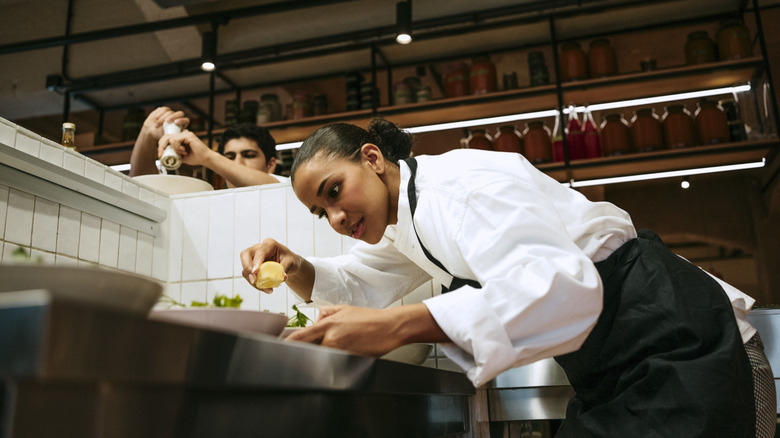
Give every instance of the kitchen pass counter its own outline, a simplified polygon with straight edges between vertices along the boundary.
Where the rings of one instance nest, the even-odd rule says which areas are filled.
[[[143,437],[344,436],[436,436],[461,433],[470,436],[469,402],[475,390],[466,377],[460,373],[361,356],[314,345],[282,341],[269,335],[229,333],[176,325],[129,314],[51,298],[45,291],[15,294],[13,299],[0,297],[0,401],[0,437]]]

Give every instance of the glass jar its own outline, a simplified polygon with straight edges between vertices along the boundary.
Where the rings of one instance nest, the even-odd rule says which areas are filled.
[[[689,111],[681,104],[674,104],[666,107],[662,118],[662,122],[666,147],[671,148],[679,148],[696,146],[696,139],[694,121]]]
[[[291,118],[295,120],[304,118],[309,117],[312,115],[311,103],[310,99],[309,92],[305,90],[297,90],[294,94],[293,98],[292,111],[292,116]]]
[[[537,86],[549,84],[549,72],[545,64],[544,53],[537,51],[533,51],[528,54],[529,75],[530,79],[530,86]]]
[[[277,95],[273,93],[268,93],[261,95],[260,101],[261,105],[266,105],[269,109],[271,115],[269,121],[277,121],[282,120],[283,113],[282,106]]]
[[[529,121],[522,133],[524,153],[525,157],[533,164],[547,163],[552,161],[552,148],[549,129],[544,125],[543,121]]]
[[[404,105],[414,103],[415,99],[411,89],[406,82],[399,82],[394,85],[394,96],[393,101],[395,105]]]
[[[328,102],[327,95],[323,93],[318,93],[313,96],[312,101],[312,115],[317,116],[324,115],[328,113]]]
[[[470,130],[466,143],[469,149],[493,150],[492,138],[487,134],[485,129],[481,128],[475,128]]]
[[[61,145],[67,149],[76,150],[75,143],[75,132],[76,128],[74,123],[66,122],[62,124],[62,134]]]
[[[497,135],[494,140],[494,150],[504,152],[513,152],[522,154],[522,141],[521,134],[516,129],[514,125],[505,125],[500,127]]]
[[[718,103],[725,113],[727,118],[730,141],[743,141],[747,140],[747,133],[744,122],[741,117],[738,106],[734,98],[730,97],[719,101]]]
[[[730,136],[727,115],[715,100],[704,99],[697,103],[697,108],[695,112],[695,120],[699,144],[704,145],[730,142]]]
[[[628,122],[621,113],[611,113],[606,115],[600,127],[600,131],[602,154],[606,156],[621,155],[630,153],[631,149],[631,133]]]
[[[495,66],[487,55],[474,57],[470,69],[470,89],[472,94],[482,94],[497,91],[497,79]]]
[[[735,19],[731,19],[722,21],[716,36],[718,51],[721,60],[743,59],[752,57],[752,43],[749,30],[742,21]]]
[[[238,100],[227,100],[225,103],[225,127],[229,127],[234,126],[238,124],[238,120],[240,109],[240,104]]]
[[[685,54],[686,64],[693,65],[713,62],[717,61],[716,47],[715,42],[711,39],[706,31],[696,31],[688,34],[685,46]]]
[[[658,116],[653,108],[642,108],[635,111],[631,121],[631,126],[632,142],[637,152],[644,152],[664,149],[664,143],[662,125]]]
[[[460,62],[449,64],[444,80],[445,86],[445,97],[455,97],[470,95],[470,74],[469,67],[467,64]]]
[[[615,51],[607,39],[600,38],[592,41],[589,49],[588,56],[589,76],[595,78],[617,75],[618,71],[617,62]]]
[[[560,66],[560,70],[559,74],[561,82],[564,82],[587,79],[588,77],[588,68],[586,56],[579,43],[575,42],[566,42],[561,45],[560,57],[559,62]]]

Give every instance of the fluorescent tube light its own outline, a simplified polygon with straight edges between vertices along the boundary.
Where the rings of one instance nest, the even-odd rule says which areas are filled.
[[[109,166],[111,168],[115,170],[120,172],[129,171],[130,169],[130,164],[128,163],[126,164],[121,164]]]
[[[730,165],[726,165],[709,167],[660,172],[643,174],[604,178],[589,180],[565,182],[561,184],[567,185],[573,188],[600,185],[648,180],[712,173],[759,168],[765,166],[765,158],[760,161]]]

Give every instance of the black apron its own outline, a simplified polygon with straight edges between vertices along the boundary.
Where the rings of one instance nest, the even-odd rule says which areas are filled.
[[[603,308],[596,325],[579,350],[554,358],[564,369],[575,392],[567,408],[566,418],[556,436],[561,438],[614,437],[656,437],[663,438],[722,437],[726,438],[755,437],[755,416],[752,373],[730,302],[720,285],[702,270],[671,252],[656,235],[648,231],[640,231],[638,237],[626,243],[606,259],[595,264],[604,285]],[[411,172],[408,190],[410,207],[413,217],[417,202],[414,184],[417,162],[412,158],[406,160]],[[448,290],[478,282],[454,278]],[[449,271],[423,247],[426,256],[444,271]]]

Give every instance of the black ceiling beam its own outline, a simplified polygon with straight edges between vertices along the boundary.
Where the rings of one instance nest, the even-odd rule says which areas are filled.
[[[324,37],[301,40],[283,44],[216,55],[219,70],[239,69],[273,62],[279,62],[343,52],[368,49],[375,44],[394,44],[395,26],[391,25]],[[549,6],[549,2],[542,1],[519,6],[502,7],[476,13],[460,14],[428,20],[423,20],[413,23],[417,38],[438,37],[463,33],[464,27],[452,28],[458,24],[468,26],[468,30],[473,31],[520,24],[525,22],[539,20],[538,16],[489,23],[485,21],[497,17],[505,17],[537,10],[543,5]],[[165,80],[202,74],[199,59],[189,59],[172,63],[82,78],[75,78],[60,89],[64,90],[83,92]],[[557,2],[555,6],[579,4],[581,0],[566,0]],[[445,28],[429,36],[424,32],[428,28]]]
[[[223,23],[235,18],[244,18],[252,16],[263,15],[345,2],[355,0],[297,0],[295,1],[282,1],[270,4],[234,9],[152,22],[71,34],[67,35],[0,45],[0,55],[5,54],[69,45],[151,32],[214,22],[215,20]]]

